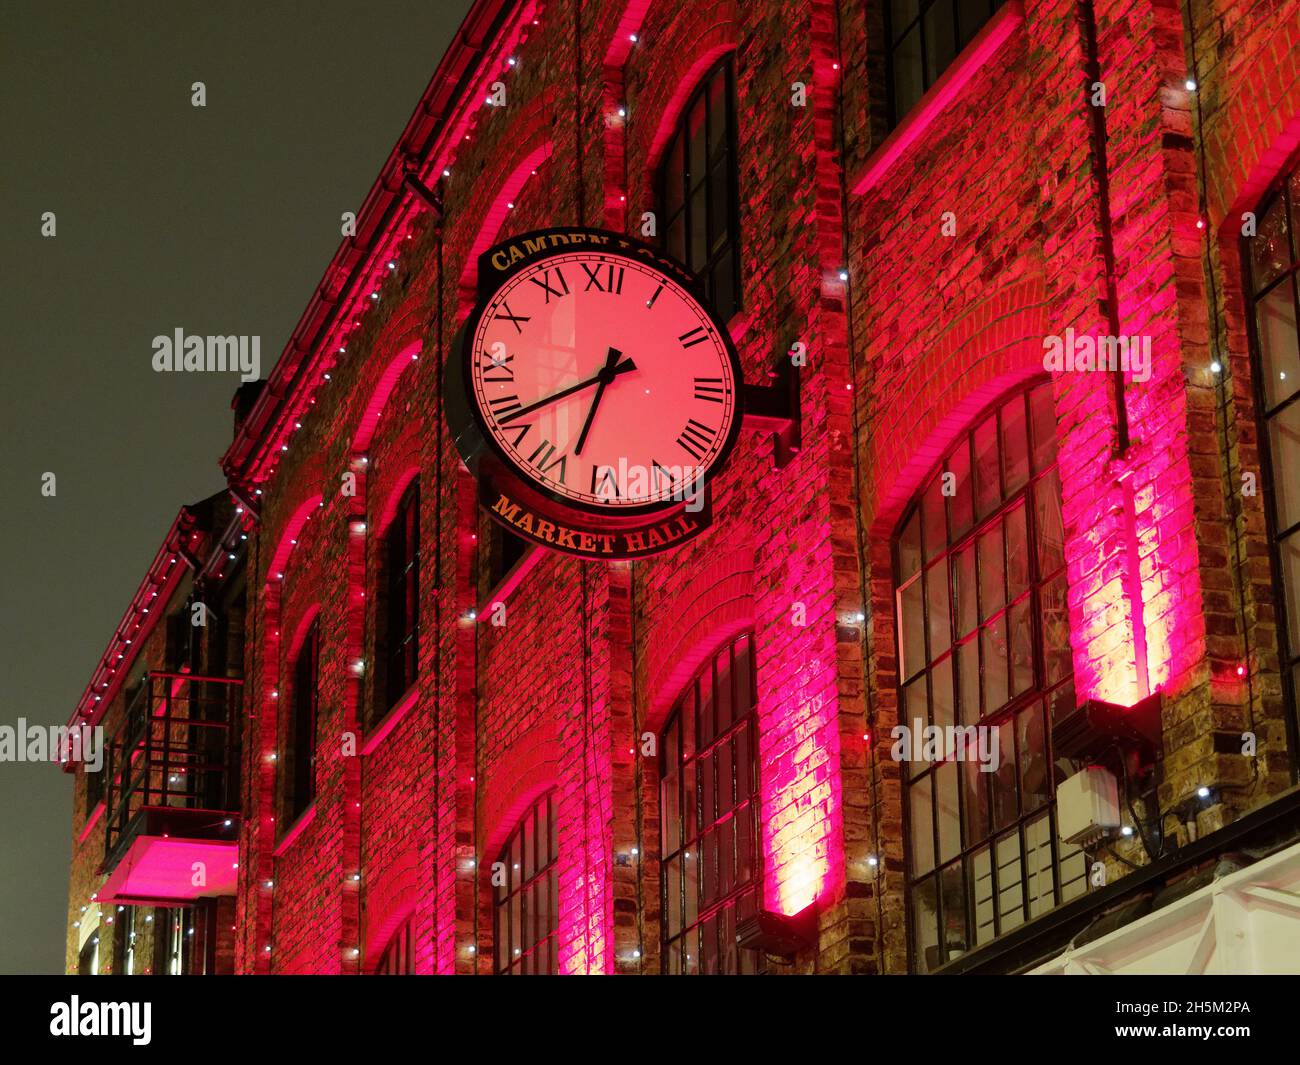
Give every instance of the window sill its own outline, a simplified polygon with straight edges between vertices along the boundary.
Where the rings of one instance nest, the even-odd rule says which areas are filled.
[[[291,847],[315,818],[317,807],[315,800],[313,801],[288,828],[276,844],[272,853],[273,857],[280,857]]]
[[[485,612],[498,602],[505,604],[530,572],[538,566],[542,559],[542,548],[538,545],[530,545],[524,554],[479,603],[475,612],[476,618],[482,618]]]
[[[908,150],[929,128],[979,71],[989,62],[1024,19],[1023,0],[1007,0],[958,56],[939,79],[929,88],[915,107],[869,157],[861,174],[851,185],[853,195],[863,195],[882,182],[887,174]]]
[[[418,678],[390,709],[389,708],[369,732],[366,737],[361,748],[361,756],[369,756],[396,727],[418,700],[419,690]]]

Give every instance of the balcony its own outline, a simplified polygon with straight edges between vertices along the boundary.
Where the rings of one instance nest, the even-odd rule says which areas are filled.
[[[128,706],[123,726],[108,748],[105,859],[102,869],[108,879],[97,895],[100,903],[142,904],[184,901],[234,894],[237,879],[239,806],[238,712],[242,680],[180,673],[151,672]]]

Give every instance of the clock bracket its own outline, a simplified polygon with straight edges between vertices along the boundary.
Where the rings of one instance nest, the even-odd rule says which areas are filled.
[[[789,464],[802,450],[798,368],[787,355],[782,355],[768,372],[769,385],[742,384],[744,400],[742,428],[751,431],[772,433],[774,464],[779,470]]]

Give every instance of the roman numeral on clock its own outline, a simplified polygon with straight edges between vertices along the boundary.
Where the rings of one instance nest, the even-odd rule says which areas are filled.
[[[711,445],[717,431],[693,419],[689,419],[686,426],[675,442],[698,462],[702,460],[704,455]]]
[[[515,356],[511,355],[504,356],[492,356],[485,365],[482,381],[488,383],[513,382],[514,378],[513,370],[508,364],[514,360]]]
[[[606,283],[602,285],[600,278],[601,268],[599,264],[594,268],[583,262],[582,268],[587,275],[588,282],[584,292],[594,287],[599,291],[620,294],[622,289],[625,269],[611,264],[606,265]]]
[[[724,400],[725,391],[723,385],[723,379],[719,377],[696,377],[694,399],[721,404]]]
[[[489,400],[489,406],[495,416],[499,419],[506,417],[514,410],[520,409],[522,405],[517,395],[512,394]]]
[[[678,337],[684,348],[688,348],[697,344],[702,343],[709,339],[709,334],[702,326],[698,326]]]
[[[518,333],[522,334],[523,331],[521,323],[530,321],[530,316],[517,316],[512,313],[506,301],[503,301],[501,305],[505,313],[498,312],[493,317],[498,320],[508,320],[514,325]]]
[[[548,441],[543,440],[530,456],[528,461],[532,464],[544,475],[549,475],[549,472],[558,466],[559,470],[558,477],[552,478],[562,483],[566,480],[567,460],[567,455],[561,454],[558,459],[552,457],[556,454],[555,446]]]
[[[569,288],[561,270],[557,267],[555,272],[560,288],[553,288],[550,283],[550,270],[542,271],[542,278],[530,277],[531,282],[543,288],[546,293],[545,303],[549,304],[551,297],[555,295],[557,299],[569,294]]]
[[[591,494],[598,496],[612,496],[616,498],[621,497],[614,469],[610,467],[602,467],[593,466],[591,476]]]
[[[523,423],[516,426],[506,427],[502,427],[502,431],[507,434],[514,432],[517,433],[512,441],[512,447],[519,448],[527,434],[533,423]]]

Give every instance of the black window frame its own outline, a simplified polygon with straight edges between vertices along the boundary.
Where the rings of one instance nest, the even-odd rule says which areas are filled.
[[[1300,544],[1300,518],[1284,527],[1279,510],[1279,486],[1285,479],[1273,444],[1272,429],[1276,418],[1300,414],[1300,367],[1296,367],[1296,384],[1292,392],[1272,403],[1264,361],[1264,347],[1257,317],[1265,300],[1289,286],[1295,350],[1300,350],[1300,157],[1294,157],[1261,199],[1256,213],[1256,236],[1242,236],[1242,269],[1252,376],[1258,427],[1258,447],[1275,609],[1278,660],[1290,747],[1295,750],[1300,743],[1300,609],[1300,578],[1291,585],[1286,578],[1284,543],[1292,540]],[[1285,261],[1268,280],[1257,280],[1261,265],[1260,255],[1268,252],[1270,212],[1277,208],[1282,221]],[[1300,470],[1290,474],[1295,483]]]
[[[909,962],[912,972],[927,972],[988,943],[1086,891],[1087,858],[1079,848],[1062,845],[1056,828],[1055,786],[1076,767],[1052,756],[1051,725],[1075,708],[1055,416],[1050,379],[1037,377],[1007,391],[973,418],[911,499],[891,538],[894,629],[898,643],[898,722],[911,728],[920,715],[910,703],[923,700],[924,724],[1000,727],[999,763],[1010,766],[1009,782],[997,772],[983,773],[975,760],[900,761]],[[996,453],[997,497],[981,501],[979,436],[991,426]],[[903,632],[904,602],[919,608],[921,665],[913,670],[915,639]],[[1060,543],[1053,548],[1039,542],[1042,501],[1051,509]],[[932,897],[935,940],[928,948],[920,941],[921,900]],[[1024,447],[1023,463],[1008,461],[1008,424],[1016,425]],[[999,653],[1004,669],[999,702],[986,705],[999,683],[985,661],[989,653]],[[942,507],[943,537],[937,544],[930,539],[925,512]],[[915,834],[913,803],[927,808],[931,821],[928,839]],[[1028,629],[1028,665],[1015,657],[1016,621]],[[1044,906],[1041,857],[1044,845],[1050,854],[1051,902]],[[956,799],[954,852],[952,818],[941,817],[942,790]],[[936,680],[948,697],[943,721],[936,716]],[[942,607],[931,600],[932,572],[942,580]],[[1015,860],[1019,879],[1005,886],[1000,879]],[[980,688],[976,700],[968,708],[965,680]],[[959,887],[961,904],[949,912],[947,893]],[[917,840],[926,846],[925,868],[917,870]],[[1020,554],[1007,531],[1023,526]],[[981,934],[983,905],[992,921],[991,934]],[[943,474],[954,474],[952,495],[943,493]],[[987,878],[988,895],[980,899],[976,883]],[[985,590],[998,594],[997,605],[984,603]],[[984,824],[977,834],[972,799]],[[1026,668],[1029,682],[1017,689],[1017,679]],[[949,940],[960,917],[960,940]],[[904,563],[904,542],[916,545]],[[1019,891],[1018,913],[1012,904],[1011,891]],[[1028,789],[1037,770],[1038,795]],[[1014,835],[1015,854],[1003,862]],[[1013,573],[1021,584],[1012,595]],[[1004,810],[1009,793],[1015,808]]]
[[[383,538],[385,586],[383,605],[383,642],[385,657],[383,697],[379,705],[380,715],[392,709],[419,679],[419,561],[420,557],[419,480],[416,476],[405,489]]]
[[[315,765],[318,739],[320,619],[319,613],[312,620],[296,652],[292,666],[292,684],[285,752],[288,769],[285,780],[284,809],[284,825],[289,827],[311,806],[315,798]]]
[[[762,909],[762,866],[755,640],[752,632],[742,632],[709,656],[676,700],[660,732],[658,777],[660,825],[661,971],[664,975],[757,974],[766,971],[766,958],[761,953],[737,948],[735,932],[738,922]],[[727,722],[721,720],[719,684],[724,662],[727,685]],[[729,805],[724,806],[723,773],[728,776]],[[690,898],[693,862],[695,899]],[[748,873],[741,876],[747,848]]]
[[[373,975],[390,976],[415,975],[413,924],[413,917],[407,917],[402,923],[390,936],[382,951],[373,971]]]
[[[494,971],[499,975],[556,975],[558,971],[558,843],[557,835],[558,792],[552,789],[536,799],[514,825],[496,860],[504,867],[504,882],[493,887],[493,921]],[[536,913],[543,909],[540,925]]]
[[[724,323],[742,309],[738,131],[733,53],[728,53],[708,70],[693,89],[665,145],[655,175],[655,190],[661,216],[658,233],[664,250],[687,266],[698,278],[705,295]],[[692,173],[690,143],[692,120],[698,111],[703,134],[703,176]],[[703,258],[694,255],[696,196],[703,215]],[[680,192],[680,204],[671,209],[669,195],[673,178]],[[682,222],[680,247],[674,242],[673,229],[679,218]],[[714,107],[721,102],[721,130],[715,129]],[[721,96],[714,99],[710,89],[721,78]],[[720,298],[723,277],[731,290],[726,300]],[[675,153],[680,152],[680,173],[672,174]],[[715,180],[722,187],[721,202],[716,202]],[[716,218],[720,208],[727,217]]]
[[[894,128],[907,116],[963,50],[996,13],[1004,0],[981,0],[969,3],[973,10],[963,18],[963,0],[886,0],[884,7],[886,74],[889,126]],[[919,89],[910,100],[899,98],[898,85],[901,68],[900,55],[908,37],[915,37],[915,58],[908,60],[911,70],[919,76]]]

